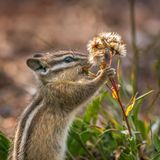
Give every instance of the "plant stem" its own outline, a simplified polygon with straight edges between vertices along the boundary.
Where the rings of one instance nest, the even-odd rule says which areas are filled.
[[[135,0],[129,0],[130,10],[130,14],[131,30],[131,39],[133,54],[133,66],[132,68],[134,76],[133,77],[133,96],[138,90],[138,78],[139,62],[139,54],[137,46],[136,37],[136,30],[135,15]]]
[[[132,134],[128,119],[126,115],[125,110],[122,103],[119,95],[119,91],[118,91],[116,83],[114,79],[112,78],[110,78],[110,82],[111,82],[113,87],[116,92],[117,96],[117,99],[122,111],[124,118],[125,121],[129,132],[129,135],[132,136]]]
[[[67,152],[68,154],[71,159],[71,160],[75,160],[75,159],[72,154],[68,151]]]

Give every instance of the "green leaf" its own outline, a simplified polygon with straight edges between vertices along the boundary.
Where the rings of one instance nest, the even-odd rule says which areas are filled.
[[[138,150],[137,149],[136,139],[133,137],[129,139],[130,148],[132,152],[132,153],[136,154]]]
[[[10,146],[10,142],[1,131],[0,134],[0,160],[6,160],[8,155],[9,147]]]
[[[148,128],[145,123],[144,121],[140,120],[138,120],[137,123],[138,130],[140,131],[143,138],[143,139],[147,139],[148,132]]]
[[[135,156],[136,155],[134,155],[131,153],[127,154],[129,153],[126,153],[122,152],[120,158],[120,160],[137,160]]]
[[[155,148],[159,153],[160,151],[160,138],[156,135],[154,135],[153,139],[153,143]]]
[[[83,132],[81,134],[80,132],[80,137],[83,143],[85,144],[87,141],[88,140],[89,140],[91,136],[91,132],[87,130]]]
[[[134,108],[133,109],[132,113],[133,113],[134,120],[138,120],[138,117],[139,109],[142,104],[143,100],[141,98],[136,104]],[[134,122],[136,123],[136,121]],[[135,124],[135,125],[136,125],[137,124]]]
[[[160,152],[159,152],[157,153],[156,153],[151,157],[154,157],[150,160],[160,160]]]
[[[127,107],[125,113],[127,117],[128,117],[130,113],[133,109],[135,104],[136,99],[136,95],[134,96],[133,96],[130,103]]]
[[[110,151],[111,152],[117,148],[117,142],[115,138],[111,132],[106,132],[108,131],[104,132],[103,137],[102,139],[101,137],[101,144],[102,142],[103,146],[106,146],[106,150]]]
[[[85,152],[83,148],[82,148],[80,143],[79,140],[80,142],[79,134],[76,132],[72,130],[71,130],[69,134],[70,136],[70,138],[68,140],[68,149],[72,155],[76,156],[85,154]]]
[[[96,123],[98,116],[99,111],[100,109],[101,103],[104,98],[106,95],[105,91],[104,93],[103,93],[99,96],[94,99],[96,100],[92,100],[94,101],[88,106],[84,115],[83,119],[86,123],[90,123],[91,119],[94,123],[95,124]]]
[[[137,84],[136,83],[136,79],[134,71],[131,72],[131,76],[132,90],[132,91],[133,96],[136,92],[135,89]]]

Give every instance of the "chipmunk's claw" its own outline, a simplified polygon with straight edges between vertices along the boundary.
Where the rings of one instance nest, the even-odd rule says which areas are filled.
[[[111,78],[112,77],[114,77],[116,73],[116,70],[113,68],[109,68],[107,69],[106,70],[107,76]]]

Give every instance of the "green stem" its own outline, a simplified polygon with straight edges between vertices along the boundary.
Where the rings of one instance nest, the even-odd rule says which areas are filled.
[[[130,13],[131,29],[131,39],[133,54],[133,75],[134,73],[133,80],[133,96],[138,90],[138,78],[139,62],[139,54],[137,46],[136,37],[136,29],[135,14],[135,0],[129,0],[130,8]]]
[[[68,156],[72,159],[70,160],[75,160],[75,159],[71,153],[69,152],[71,151],[67,151]]]

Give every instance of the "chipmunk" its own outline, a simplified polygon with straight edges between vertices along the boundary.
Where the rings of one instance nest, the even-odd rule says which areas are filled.
[[[96,94],[107,80],[108,76],[112,76],[115,74],[115,70],[112,68],[102,70],[100,74],[94,79],[89,79],[87,75],[83,71],[83,67],[88,64],[88,55],[79,52],[67,51],[59,51],[57,52],[50,52],[43,54],[37,54],[31,58],[26,61],[28,67],[34,71],[38,80],[38,86],[37,91],[31,103],[25,110],[21,116],[18,124],[16,130],[13,144],[11,148],[8,160],[61,160],[65,159],[66,142],[69,128],[78,110],[84,106],[93,99]]]

